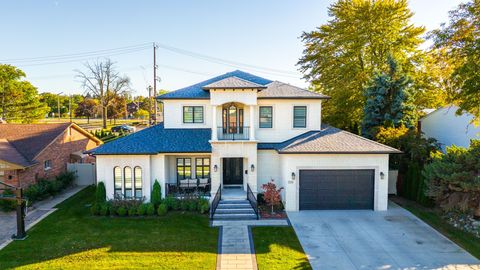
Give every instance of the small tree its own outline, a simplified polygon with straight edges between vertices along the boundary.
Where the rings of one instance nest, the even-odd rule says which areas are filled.
[[[267,205],[271,207],[271,212],[273,215],[274,211],[274,207],[279,205],[281,202],[281,192],[283,189],[283,187],[278,189],[272,178],[267,184],[262,184],[262,189],[264,190],[264,194],[263,197]]]
[[[153,188],[151,194],[151,200],[150,200],[152,204],[156,207],[157,207],[160,205],[161,201],[161,188],[159,183],[157,179],[156,179],[154,183]]]
[[[95,202],[98,204],[102,204],[106,202],[106,190],[105,185],[103,182],[99,182],[97,185],[95,197]]]

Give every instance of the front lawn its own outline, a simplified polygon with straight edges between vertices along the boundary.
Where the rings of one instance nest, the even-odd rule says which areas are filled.
[[[311,269],[309,262],[292,227],[253,227],[252,230],[257,263],[260,270],[269,269]]]
[[[91,216],[88,206],[94,199],[94,187],[89,187],[58,206],[59,210],[52,214],[28,231],[28,238],[23,241],[16,241],[0,251],[0,269],[85,269],[89,268],[98,269],[135,269],[139,268],[158,269],[215,269],[217,252],[218,229],[209,227],[208,216],[190,213],[170,212],[164,217],[140,218],[127,218]]]
[[[401,198],[392,198],[396,203],[400,205],[431,226],[461,247],[480,260],[480,241],[474,235],[456,228],[445,221],[441,216],[439,212],[434,209],[427,208],[420,205],[418,203]]]

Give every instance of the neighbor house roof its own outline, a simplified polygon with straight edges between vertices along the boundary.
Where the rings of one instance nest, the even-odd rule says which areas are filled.
[[[211,152],[211,146],[209,142],[211,138],[211,129],[165,129],[162,123],[140,131],[105,144],[87,152],[96,155],[135,155],[165,153],[207,153]]]
[[[30,165],[34,164],[35,157],[39,154],[51,143],[68,128],[72,126],[87,137],[95,141],[100,144],[101,141],[73,123],[59,123],[55,124],[0,124],[0,137],[3,141],[3,147],[8,148],[13,154],[12,146]],[[21,163],[15,163],[20,165],[25,164],[18,156],[15,159]],[[11,146],[7,146],[7,141],[8,143]]]
[[[4,139],[0,139],[0,160],[13,164],[17,165],[20,167],[27,167],[33,164],[27,160],[8,140]]]
[[[210,92],[207,90],[215,88],[219,89],[258,88],[263,90],[258,93],[258,99],[289,98],[287,99],[300,98],[325,99],[330,97],[321,94],[280,82],[273,82],[270,80],[245,72],[238,70],[236,70],[193,85],[158,96],[157,98],[162,100],[165,99],[210,99]]]
[[[271,149],[275,150],[281,154],[296,154],[327,153],[350,154],[359,153],[364,154],[373,153],[378,154],[401,153],[401,151],[343,130],[326,125],[322,125],[322,129],[317,131],[310,131],[288,140],[280,143],[258,143],[258,149]]]
[[[211,89],[261,89],[266,88],[266,86],[246,80],[239,78],[235,76],[231,76],[204,86],[202,88],[206,90]]]
[[[301,88],[286,83],[275,81],[267,85],[267,88],[257,94],[258,99],[292,99],[296,98],[307,99],[329,99],[329,97],[325,95],[314,92]]]

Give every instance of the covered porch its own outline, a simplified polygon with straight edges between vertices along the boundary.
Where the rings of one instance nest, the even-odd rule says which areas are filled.
[[[165,155],[165,196],[183,197],[190,195],[196,195],[204,197],[210,197],[211,193],[211,159],[209,154],[177,154],[173,155]]]

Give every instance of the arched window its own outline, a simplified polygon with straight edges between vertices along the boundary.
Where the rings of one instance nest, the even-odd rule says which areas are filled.
[[[114,194],[115,196],[123,194],[122,193],[122,175],[121,168],[117,166],[118,167],[114,167]]]
[[[141,167],[137,166],[134,169],[134,193],[136,198],[142,198],[143,194],[142,193],[142,171]]]
[[[132,171],[131,167],[128,167],[128,166],[124,168],[124,194],[125,198],[131,198],[132,196]]]

